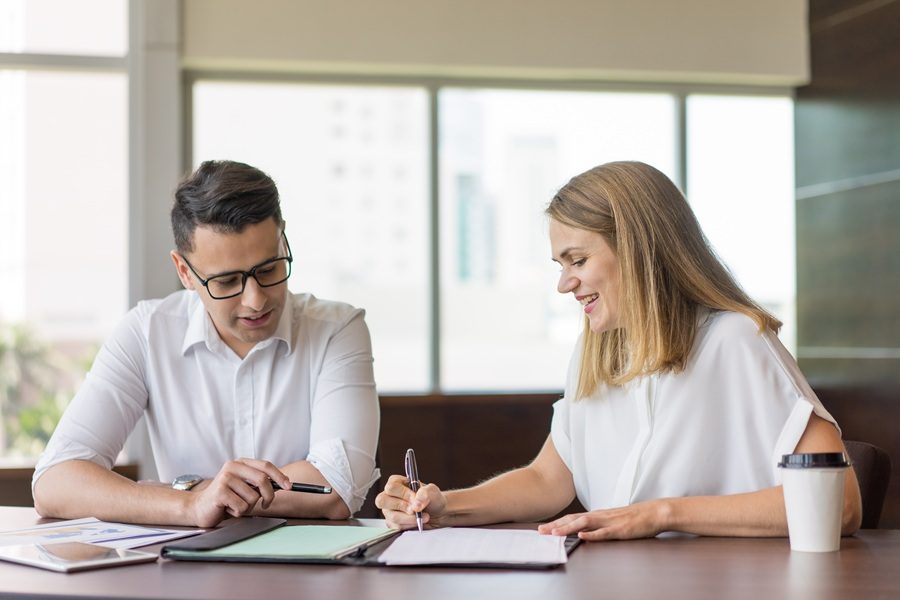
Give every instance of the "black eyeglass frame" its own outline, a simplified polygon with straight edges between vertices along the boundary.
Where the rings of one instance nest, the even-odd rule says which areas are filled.
[[[244,292],[247,280],[252,276],[259,287],[264,288],[277,286],[288,280],[292,272],[292,264],[293,260],[292,253],[289,242],[284,231],[282,231],[281,235],[285,242],[288,253],[288,256],[277,257],[270,259],[252,267],[249,271],[241,271],[239,270],[218,274],[212,277],[205,279],[200,275],[183,254],[181,256],[182,259],[201,284],[206,288],[207,292],[212,299],[221,300],[229,299],[239,296]],[[215,279],[236,275],[241,275],[242,279],[240,291],[226,296],[215,296],[209,289],[209,282]],[[276,283],[262,284],[256,276],[256,271],[276,262],[282,260],[286,260],[288,264],[287,275]]]

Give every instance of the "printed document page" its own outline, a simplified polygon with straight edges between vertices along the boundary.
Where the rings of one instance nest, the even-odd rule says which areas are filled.
[[[117,548],[133,548],[191,536],[204,532],[204,529],[194,529],[176,530],[101,521],[92,517],[79,519],[54,522],[25,529],[0,532],[0,546],[27,544],[46,544],[60,542],[83,542]]]
[[[447,528],[423,531],[406,531],[393,542],[379,557],[378,561],[390,565],[467,564],[519,564],[549,565],[566,563],[567,559],[564,543],[566,537],[543,535],[533,530],[465,528]]]

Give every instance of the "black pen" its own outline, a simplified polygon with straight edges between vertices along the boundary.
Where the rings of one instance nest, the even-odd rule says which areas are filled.
[[[328,494],[332,493],[332,488],[329,486],[325,486],[303,483],[292,483],[289,491],[319,494]],[[274,481],[270,480],[274,491],[282,490],[283,488]]]
[[[411,448],[407,450],[405,457],[405,465],[406,475],[411,489],[414,493],[418,491],[420,485],[416,460],[414,451]],[[418,530],[423,532],[423,520],[421,511],[415,513]]]

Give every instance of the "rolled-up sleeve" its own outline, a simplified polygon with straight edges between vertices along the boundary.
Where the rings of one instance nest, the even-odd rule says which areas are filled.
[[[372,350],[369,332],[364,319],[364,311],[358,310],[349,320],[329,341],[320,372],[317,378],[311,409],[310,448],[307,460],[320,471],[353,513],[359,510],[365,499],[367,491],[380,475],[375,463],[380,417],[378,401],[374,379]]]
[[[127,438],[146,408],[148,395],[144,380],[145,339],[142,333],[140,316],[136,308],[128,314],[99,352],[84,382],[66,410],[38,461],[33,476],[32,487],[50,467],[68,460],[87,460],[108,469],[112,467]]]

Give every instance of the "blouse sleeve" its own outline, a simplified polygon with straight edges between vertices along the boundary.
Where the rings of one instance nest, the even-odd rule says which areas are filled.
[[[553,405],[554,410],[551,425],[551,438],[557,452],[570,472],[574,472],[573,453],[578,451],[572,447],[573,440],[570,424],[570,403],[575,400],[582,350],[582,338],[579,337],[572,355],[568,369],[564,396]]]
[[[775,473],[776,483],[781,484],[781,472],[777,465],[783,455],[793,453],[807,427],[810,417],[814,414],[833,424],[841,435],[841,430],[835,419],[825,408],[817,397],[800,370],[796,362],[777,337],[772,332],[766,332],[763,337],[771,353],[783,371],[784,375],[793,385],[797,395],[797,399],[784,424],[776,442],[771,460]]]
[[[705,420],[707,415],[718,415],[724,438],[717,440],[729,447],[732,453],[746,445],[750,458],[753,448],[765,453],[764,469],[768,472],[768,480],[779,484],[781,480],[777,465],[782,455],[793,452],[805,430],[811,415],[815,414],[838,427],[835,421],[818,399],[792,357],[772,331],[759,332],[755,323],[746,316],[734,313],[723,313],[716,316],[713,327],[699,344],[694,386],[705,386],[709,391],[705,392],[699,387],[694,388],[696,395],[708,398],[698,419]]]

